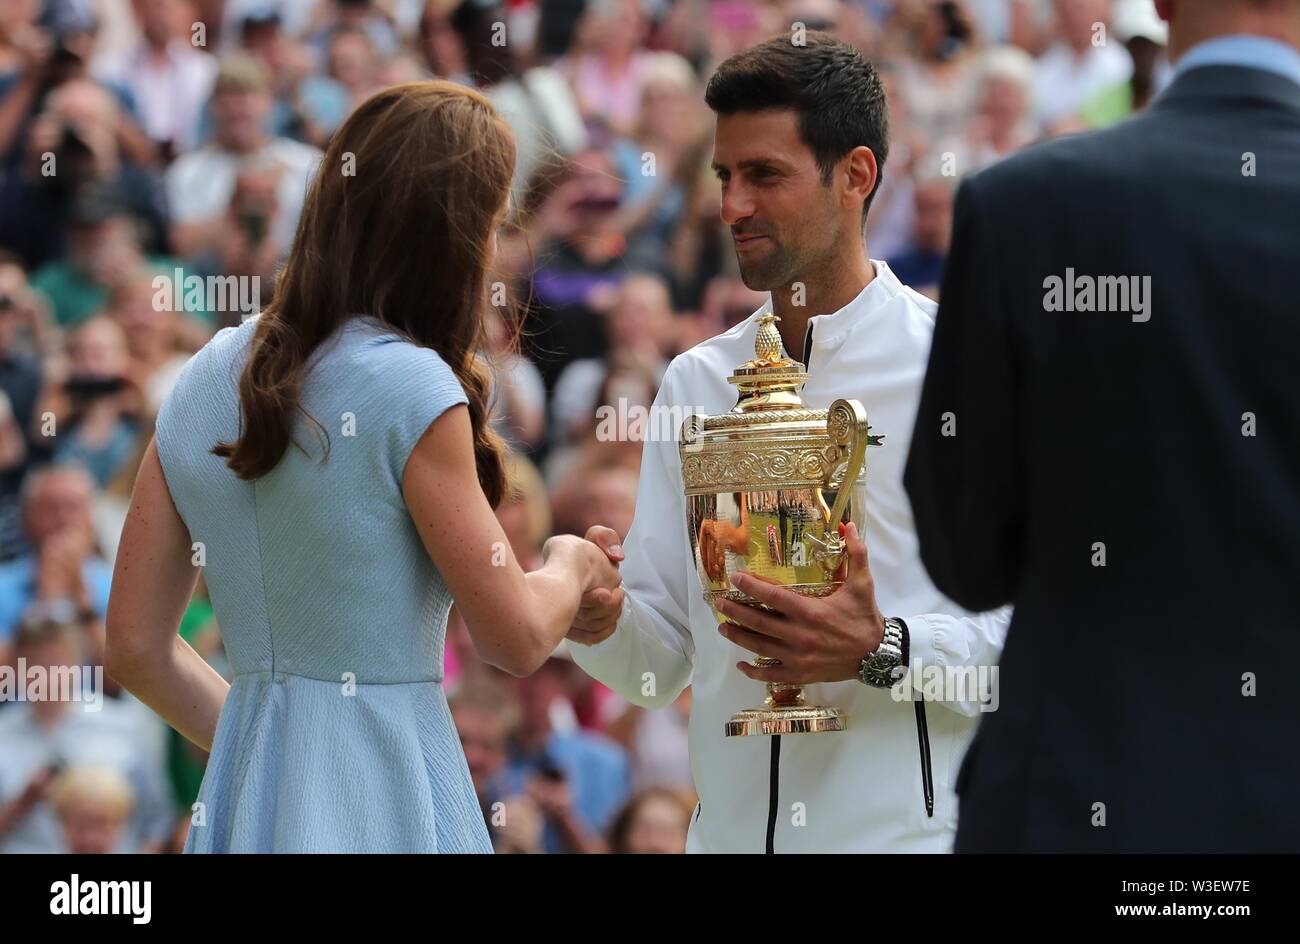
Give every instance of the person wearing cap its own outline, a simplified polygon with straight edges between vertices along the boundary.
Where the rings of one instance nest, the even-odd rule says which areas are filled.
[[[1153,0],[1121,0],[1115,7],[1111,34],[1123,43],[1133,61],[1133,73],[1128,80],[1111,85],[1083,104],[1079,115],[1090,128],[1108,127],[1143,109],[1169,81],[1170,69],[1166,55],[1168,32],[1167,26],[1156,13]]]
[[[1132,67],[1128,56],[1118,44],[1098,40],[1106,35],[1098,29],[1107,23],[1111,5],[1110,0],[1054,0],[1058,39],[1038,60],[1034,82],[1036,120],[1043,128],[1068,127],[1083,104],[1101,89],[1129,78]]]
[[[936,586],[963,606],[980,611],[1011,603],[1015,613],[1000,660],[1000,709],[984,717],[960,771],[957,852],[1237,853],[1300,852],[1294,666],[1300,662],[1300,405],[1295,382],[1300,330],[1296,232],[1300,211],[1300,0],[1158,0],[1176,74],[1147,109],[1110,129],[1043,142],[964,180],[957,195],[951,249],[905,478],[924,562]],[[944,417],[954,417],[956,436],[944,435]]]

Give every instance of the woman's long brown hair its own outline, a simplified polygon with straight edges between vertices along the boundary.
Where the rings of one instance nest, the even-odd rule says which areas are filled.
[[[232,442],[219,442],[213,449],[241,479],[254,480],[273,470],[291,444],[294,419],[299,412],[329,441],[324,428],[301,406],[300,397],[311,353],[351,315],[374,315],[414,343],[435,350],[455,372],[467,395],[479,481],[493,507],[499,503],[506,487],[502,442],[489,426],[488,405],[490,374],[478,354],[484,342],[483,312],[488,300],[486,282],[493,228],[505,208],[515,161],[515,142],[506,124],[482,94],[445,80],[396,85],[375,94],[356,109],[332,139],[308,192],[292,247],[271,303],[262,312],[240,380],[241,434]]]

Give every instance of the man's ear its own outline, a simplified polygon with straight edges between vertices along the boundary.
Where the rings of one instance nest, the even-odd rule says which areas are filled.
[[[846,155],[843,165],[847,180],[845,195],[846,202],[863,203],[871,197],[879,177],[879,167],[873,151],[865,146],[858,146]]]

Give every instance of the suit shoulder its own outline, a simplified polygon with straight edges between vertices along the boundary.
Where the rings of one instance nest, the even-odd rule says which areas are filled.
[[[1168,137],[1152,126],[1167,119],[1165,115],[1143,112],[1116,125],[1102,130],[1066,135],[1035,143],[968,177],[962,184],[983,199],[1004,200],[1014,195],[1022,201],[1027,191],[1078,193],[1091,182],[1120,175],[1139,173],[1143,160],[1139,152],[1157,146]]]

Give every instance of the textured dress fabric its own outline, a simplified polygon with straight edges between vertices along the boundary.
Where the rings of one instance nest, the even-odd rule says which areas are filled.
[[[313,354],[301,395],[302,406],[324,431],[299,414],[290,447],[272,472],[252,482],[239,479],[211,449],[218,442],[236,439],[240,426],[237,386],[258,319],[220,331],[190,362],[157,416],[156,446],[171,496],[195,543],[234,676],[220,718],[185,848],[186,852],[490,852],[488,834],[441,684],[449,590],[419,538],[400,491],[405,463],[432,420],[467,398],[451,368],[434,352],[403,340],[377,319],[360,315],[348,321]]]

